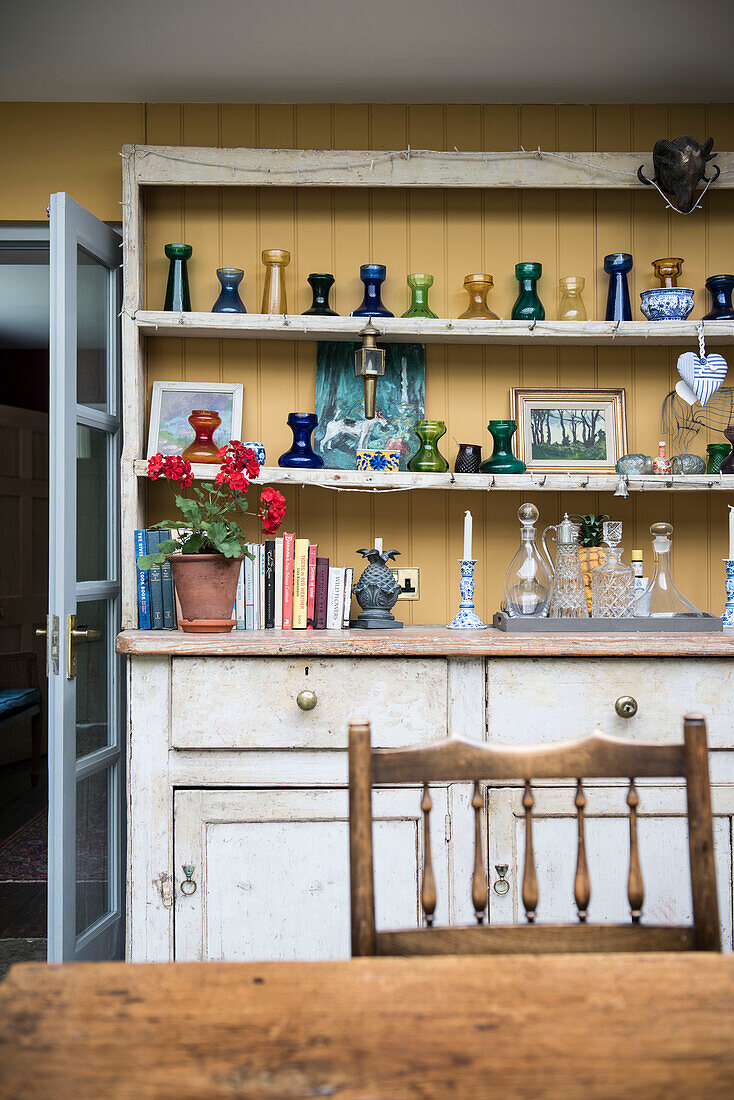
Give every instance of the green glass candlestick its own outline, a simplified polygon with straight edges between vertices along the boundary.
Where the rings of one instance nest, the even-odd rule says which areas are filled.
[[[438,441],[446,432],[445,422],[439,421],[423,420],[413,423],[413,430],[420,441],[420,445],[417,451],[407,463],[407,469],[412,472],[424,472],[441,473],[448,470],[448,463],[438,449]]]
[[[164,310],[178,312],[191,311],[191,305],[187,266],[187,261],[191,257],[193,249],[191,245],[179,243],[170,243],[165,245],[165,254],[169,261],[169,268],[165,299]]]
[[[410,307],[403,315],[403,317],[437,318],[437,315],[428,307],[428,292],[434,281],[434,277],[429,274],[409,274],[406,279],[412,295]]]
[[[511,316],[513,320],[519,320],[528,321],[545,319],[545,311],[537,293],[537,282],[542,274],[542,264],[538,262],[523,262],[515,265],[515,275],[520,285],[520,291],[513,308]]]
[[[307,280],[312,290],[312,305],[303,312],[303,316],[337,316],[336,311],[331,308],[329,302],[329,294],[335,280],[333,275],[329,273],[312,273],[308,275]]]
[[[512,438],[518,426],[514,420],[497,420],[489,422],[488,429],[493,438],[494,444],[493,454],[480,465],[480,472],[498,474],[521,473],[526,472],[526,464],[514,456],[512,449]]]

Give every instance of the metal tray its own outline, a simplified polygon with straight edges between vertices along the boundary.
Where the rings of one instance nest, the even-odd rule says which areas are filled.
[[[723,632],[722,618],[705,612],[703,617],[657,618],[593,618],[583,619],[561,618],[511,618],[502,612],[496,612],[493,618],[493,627],[505,632],[516,633],[614,633],[641,632],[700,633]]]

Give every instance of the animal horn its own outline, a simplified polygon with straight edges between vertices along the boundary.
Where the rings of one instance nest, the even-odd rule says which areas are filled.
[[[716,181],[720,174],[720,168],[718,164],[714,166],[715,175],[709,179],[704,173],[702,179],[708,183]],[[717,154],[713,154],[714,157]]]
[[[645,176],[643,172],[644,164],[640,165],[637,171],[637,176],[641,183],[648,185],[653,185],[655,177],[653,179],[649,179]]]

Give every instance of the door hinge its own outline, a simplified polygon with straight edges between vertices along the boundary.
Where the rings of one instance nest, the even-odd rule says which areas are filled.
[[[447,842],[451,841],[452,835],[452,821],[451,814],[447,813],[445,816],[445,841]]]
[[[173,884],[169,876],[164,874],[160,879],[160,889],[162,900],[164,907],[169,908],[173,906],[174,896]]]

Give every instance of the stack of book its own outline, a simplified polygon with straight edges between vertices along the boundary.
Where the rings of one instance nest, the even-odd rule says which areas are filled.
[[[234,615],[238,629],[341,629],[349,627],[353,576],[353,568],[331,565],[328,558],[318,556],[318,546],[287,532],[283,537],[247,545],[254,558],[243,560],[238,587]]]
[[[177,629],[176,605],[170,564],[166,562],[161,565],[155,565],[146,571],[137,569],[138,620],[140,629],[173,630]],[[135,559],[155,551],[160,543],[171,539],[171,532],[166,530],[135,530]]]

